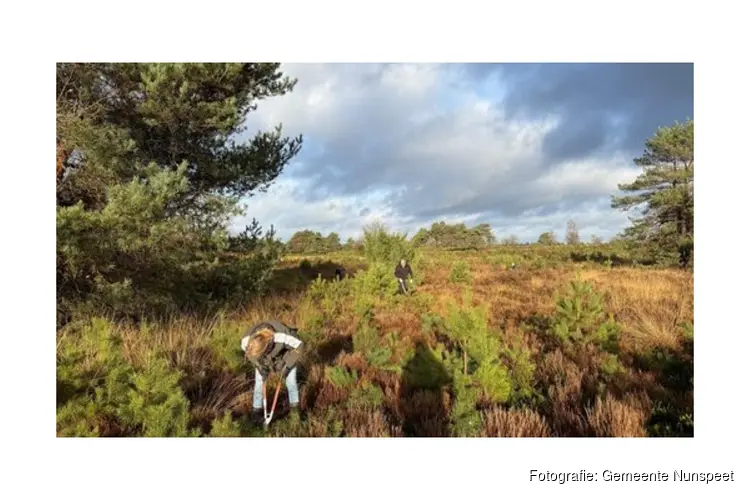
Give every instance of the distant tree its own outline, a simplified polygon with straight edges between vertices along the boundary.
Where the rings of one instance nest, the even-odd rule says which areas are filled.
[[[553,231],[549,231],[543,233],[539,236],[538,243],[544,245],[551,245],[556,244],[557,241],[555,233]]]
[[[569,245],[575,245],[580,243],[580,239],[576,224],[573,220],[569,220],[567,224],[566,237],[566,243]]]
[[[591,238],[591,244],[596,245],[600,245],[603,243],[601,238],[595,235],[592,235]]]
[[[324,246],[326,251],[335,251],[340,250],[342,246],[340,242],[340,238],[338,234],[332,231],[325,239]]]
[[[634,182],[618,185],[618,189],[632,194],[612,197],[612,207],[626,211],[639,208],[639,215],[631,218],[632,226],[626,229],[622,237],[637,245],[659,260],[678,261],[684,266],[691,261],[694,237],[694,128],[693,119],[684,122],[658,128],[655,134],[646,141],[644,154],[633,160],[635,164],[642,167],[643,171]]]
[[[496,239],[493,233],[492,228],[489,223],[483,223],[474,227],[473,229],[480,237],[484,244],[488,245],[492,245],[496,243]]]
[[[421,246],[426,245],[431,236],[428,230],[424,228],[420,228],[416,234],[412,237],[411,241],[414,245]]]
[[[311,230],[303,230],[295,233],[292,236],[286,244],[287,251],[291,253],[318,253],[324,251],[323,237],[319,232],[315,232]]]
[[[501,240],[501,244],[506,245],[516,245],[520,242],[517,236],[511,234],[511,235],[505,237]]]
[[[472,228],[467,227],[464,223],[454,224],[448,224],[443,221],[434,223],[429,229],[421,228],[414,236],[411,240],[414,245],[421,246],[430,246],[442,248],[459,249],[479,249],[495,243],[495,237],[489,224],[485,223],[480,224]]]

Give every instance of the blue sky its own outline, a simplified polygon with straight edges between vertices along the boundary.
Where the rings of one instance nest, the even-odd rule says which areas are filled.
[[[288,165],[269,190],[246,199],[247,215],[234,221],[238,228],[254,217],[265,226],[273,225],[284,240],[300,229],[339,233],[343,239],[360,235],[363,226],[378,219],[395,230],[413,232],[436,221],[491,224],[498,238],[513,234],[523,241],[535,241],[541,232],[553,230],[562,237],[568,220],[575,220],[582,237],[612,237],[628,224],[627,215],[609,208],[610,196],[617,193],[617,184],[633,180],[640,170],[631,161],[642,152],[645,140],[659,127],[693,116],[693,65],[689,64],[282,64],[282,72],[299,80],[293,93],[261,102],[247,120],[248,134],[282,124],[286,135],[304,135],[303,151]]]

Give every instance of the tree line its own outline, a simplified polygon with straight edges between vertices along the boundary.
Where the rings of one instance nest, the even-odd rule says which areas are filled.
[[[664,265],[679,265],[685,267],[692,265],[693,254],[694,186],[694,158],[693,154],[694,124],[692,119],[669,126],[659,127],[653,136],[646,141],[644,153],[633,162],[643,170],[633,182],[617,185],[618,189],[628,194],[621,196],[612,196],[611,207],[629,212],[631,225],[611,241],[621,243],[642,262],[652,262]],[[435,222],[428,228],[420,228],[410,240],[416,246],[458,250],[465,249],[479,249],[494,245],[518,245],[519,239],[511,234],[497,241],[490,224],[483,223],[471,228],[462,223]],[[294,234],[285,248],[292,253],[323,253],[344,248],[359,248],[361,243],[350,238],[345,245],[339,245],[339,234],[331,233],[328,237],[306,230]],[[582,243],[576,223],[571,219],[567,224],[564,241],[560,241],[554,231],[544,231],[535,242],[541,245],[578,245]],[[600,246],[604,240],[593,234],[588,243]]]
[[[477,250],[496,245],[518,245],[522,244],[516,236],[510,235],[499,240],[495,236],[491,225],[487,223],[482,223],[470,228],[464,223],[451,224],[441,221],[433,223],[429,228],[420,228],[409,240],[415,247],[448,249],[453,250]],[[347,249],[359,250],[362,246],[362,240],[350,238],[342,245],[339,234],[332,231],[328,236],[324,236],[319,232],[306,229],[294,233],[284,245],[286,251],[293,254],[318,254]],[[570,245],[582,244],[575,222],[570,220],[564,242]],[[537,244],[550,245],[560,244],[554,232],[550,231],[540,234]],[[601,244],[602,240],[594,235],[591,240],[591,244]]]

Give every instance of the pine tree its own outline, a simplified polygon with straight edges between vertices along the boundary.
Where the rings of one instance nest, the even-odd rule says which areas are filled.
[[[229,218],[240,214],[239,198],[266,188],[301,148],[301,138],[282,138],[280,127],[239,142],[246,116],[260,100],[292,91],[295,83],[278,72],[279,64],[61,64],[57,65],[57,272],[58,322],[66,321],[77,306],[84,302],[109,312],[131,316],[146,312],[165,312],[177,308],[215,307],[262,289],[279,250],[268,233],[263,239],[253,227],[241,244],[253,247],[253,258],[230,260],[223,253],[233,245],[228,230]]]
[[[693,150],[694,136],[693,119],[672,126],[659,128],[653,136],[647,140],[644,154],[633,161],[644,170],[633,183],[617,185],[620,190],[632,193],[621,197],[613,196],[612,207],[624,210],[640,209],[640,216],[631,218],[633,225],[626,230],[623,236],[628,240],[646,248],[655,258],[673,261],[679,258],[681,265],[687,265],[691,259],[693,247],[694,187],[694,157]]]

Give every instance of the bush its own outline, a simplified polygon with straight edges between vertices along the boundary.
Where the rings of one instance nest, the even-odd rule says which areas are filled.
[[[383,263],[393,267],[401,259],[405,259],[414,265],[418,255],[414,247],[404,234],[394,233],[390,233],[385,225],[376,223],[369,226],[364,229],[364,250],[365,256],[369,263]]]
[[[351,392],[345,406],[351,409],[365,409],[372,411],[378,408],[382,405],[384,398],[384,394],[380,387],[365,379],[363,379],[361,383]]]
[[[223,416],[219,419],[214,420],[211,427],[210,437],[241,437],[241,427],[239,423],[232,420],[231,412],[225,412]]]
[[[579,281],[573,281],[568,286],[566,294],[557,298],[557,311],[553,321],[553,331],[557,338],[566,343],[576,345],[594,343],[613,353],[617,352],[617,344],[619,336],[619,327],[611,315],[607,318],[604,309],[604,302],[602,297],[594,291],[590,283]]]
[[[482,414],[483,426],[482,437],[549,437],[551,432],[545,418],[531,410],[527,409],[493,409]]]
[[[487,324],[488,311],[486,306],[471,307],[470,294],[465,294],[463,307],[451,304],[445,324],[445,332],[457,348],[454,354],[444,354],[446,365],[450,367],[453,373],[454,406],[452,412],[452,426],[454,434],[464,436],[477,435],[481,427],[481,420],[477,407],[480,396],[492,403],[505,403],[511,395],[512,382],[508,371],[499,358],[500,348],[499,338],[493,335]]]
[[[536,366],[532,358],[532,353],[528,350],[519,345],[503,347],[501,351],[501,357],[508,366],[513,389],[510,399],[511,403],[517,405],[525,401],[529,401],[537,395],[534,385],[534,377]]]
[[[471,282],[471,275],[468,264],[464,261],[461,260],[456,262],[452,267],[450,272],[449,279],[450,283],[467,283]]]
[[[326,367],[325,370],[326,378],[336,387],[342,389],[347,389],[353,387],[357,382],[359,376],[356,370],[350,370],[344,367],[338,366],[331,367]]]
[[[377,329],[371,325],[368,321],[362,321],[353,336],[353,345],[354,351],[365,355],[378,347],[379,343],[379,335]]]
[[[208,215],[206,226],[196,226],[189,218],[170,215],[169,207],[183,197],[188,185],[185,165],[175,171],[160,171],[152,165],[142,171],[142,176],[127,184],[113,186],[107,190],[107,202],[101,211],[87,211],[82,204],[57,209],[58,306],[61,321],[69,320],[78,311],[87,314],[99,312],[127,318],[140,318],[143,313],[155,316],[164,316],[186,310],[212,312],[229,304],[240,304],[250,296],[264,293],[273,266],[280,255],[272,233],[263,237],[253,234],[252,251],[239,257],[224,255],[230,239],[218,222],[227,207],[217,207],[216,212]]]
[[[74,332],[64,338],[58,353],[57,383],[63,394],[63,400],[58,402],[58,434],[63,436],[96,435],[110,434],[123,435],[133,434],[147,436],[197,436],[199,432],[189,428],[189,403],[179,384],[182,374],[171,368],[165,359],[151,356],[142,369],[137,369],[126,361],[123,355],[121,338],[106,320],[96,319],[83,328],[79,337]]]
[[[455,370],[453,378],[453,391],[454,395],[451,411],[451,429],[454,436],[461,437],[466,437],[477,436],[480,432],[482,423],[480,414],[476,407],[480,394],[479,388],[474,385],[471,377],[463,374],[460,370]]]

